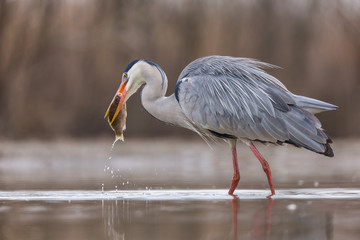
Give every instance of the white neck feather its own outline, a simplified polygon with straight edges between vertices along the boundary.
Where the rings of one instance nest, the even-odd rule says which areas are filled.
[[[178,102],[173,94],[167,97],[165,96],[168,84],[167,78],[164,73],[164,80],[162,80],[162,76],[158,69],[154,66],[148,65],[148,67],[144,68],[142,75],[146,82],[141,94],[141,101],[143,106],[151,115],[160,120],[180,127],[189,128],[186,118]]]

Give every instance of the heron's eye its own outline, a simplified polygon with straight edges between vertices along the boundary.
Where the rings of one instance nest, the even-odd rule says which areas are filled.
[[[123,73],[123,81],[127,81],[129,78],[128,74],[126,73],[127,72]]]

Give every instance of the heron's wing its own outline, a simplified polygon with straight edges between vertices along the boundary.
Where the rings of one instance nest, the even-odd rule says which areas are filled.
[[[297,106],[298,106],[306,110],[311,113],[315,114],[323,111],[334,110],[336,110],[338,107],[332,104],[328,103],[315,99],[303,96],[296,95],[292,94],[295,99]]]
[[[321,125],[316,117],[296,105],[296,100],[293,96],[280,81],[265,72],[262,68],[272,66],[252,59],[212,56],[196,60],[188,65],[181,73],[175,89],[175,95],[186,117],[196,126],[219,134],[230,135],[251,140],[258,140],[268,142],[291,142],[298,146],[306,147],[319,152],[324,152],[324,145],[328,138],[320,129]]]

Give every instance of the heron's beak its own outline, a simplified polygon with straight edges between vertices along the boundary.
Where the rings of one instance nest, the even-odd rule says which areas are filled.
[[[104,118],[106,118],[109,113],[110,107],[111,106],[113,101],[115,100],[115,96],[119,95],[120,96],[120,100],[112,119],[111,118],[110,123],[111,125],[116,118],[119,113],[120,112],[124,102],[127,92],[125,88],[128,81],[123,81],[120,86],[115,95],[110,105],[109,106],[105,115]]]

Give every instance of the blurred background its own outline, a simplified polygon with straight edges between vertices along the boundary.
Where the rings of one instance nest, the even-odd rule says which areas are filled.
[[[156,62],[164,69],[169,80],[169,94],[173,94],[173,88],[182,69],[194,59],[209,55],[226,55],[255,58],[282,67],[269,72],[279,79],[294,93],[316,98],[338,105],[339,111],[322,113],[318,116],[331,137],[357,137],[360,133],[360,33],[360,2],[348,0],[293,0],[283,1],[253,0],[231,1],[201,0],[183,0],[179,1],[161,0],[138,1],[114,0],[101,1],[89,0],[30,0],[26,1],[0,0],[0,137],[13,139],[75,137],[101,137],[112,133],[103,116],[119,84],[123,70],[131,60],[142,58]],[[128,120],[126,137],[146,137],[155,136],[198,137],[184,130],[165,125],[154,119],[140,106],[139,93],[128,101]]]
[[[0,201],[0,239],[12,240],[23,239],[76,239],[160,239],[170,235],[172,239],[235,239],[239,235],[241,239],[359,239],[359,199],[340,200],[347,188],[360,189],[360,166],[359,162],[360,130],[360,0],[177,0],[0,0],[0,196],[26,190],[25,194],[34,195],[40,190],[49,190],[56,199],[65,190],[90,190],[104,197],[107,192],[119,190],[119,201]],[[275,147],[257,146],[271,166],[275,189],[291,189],[291,195],[299,194],[295,189],[314,188],[317,193],[333,191],[334,199],[275,200],[272,221],[272,200],[242,200],[238,211],[236,201],[214,201],[211,194],[206,201],[121,201],[125,190],[137,190],[148,193],[152,190],[183,189],[202,189],[220,189],[226,195],[233,172],[229,148],[225,143],[213,145],[213,151],[195,134],[186,130],[166,125],[150,116],[140,105],[140,91],[127,102],[128,116],[124,143],[118,143],[110,150],[114,135],[103,116],[119,85],[124,68],[134,59],[146,59],[158,63],[166,73],[169,80],[168,95],[172,94],[177,78],[184,67],[197,58],[210,55],[225,55],[254,58],[280,66],[280,69],[270,69],[269,73],[277,77],[294,93],[323,100],[339,106],[339,110],[318,114],[328,135],[334,139],[335,158],[331,159],[305,150],[288,147]],[[238,145],[238,154],[241,177],[238,190],[258,189],[269,193],[267,180],[259,163],[248,148]]]

